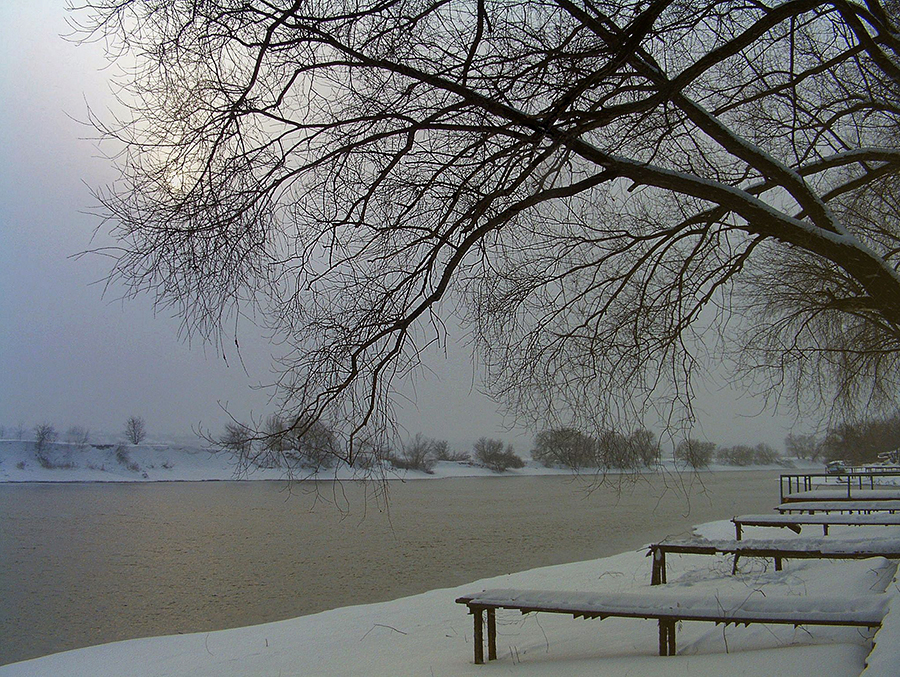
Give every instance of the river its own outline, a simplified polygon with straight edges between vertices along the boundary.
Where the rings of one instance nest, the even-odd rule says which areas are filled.
[[[379,487],[355,482],[332,483],[230,482],[116,484],[0,484],[0,665],[73,648],[136,637],[215,630],[283,619],[348,605],[381,601],[515,571],[615,554],[670,535],[686,535],[693,524],[750,512],[768,512],[778,501],[777,471],[736,471],[606,482],[597,487],[564,477],[461,478],[390,482],[388,509],[376,494]]]

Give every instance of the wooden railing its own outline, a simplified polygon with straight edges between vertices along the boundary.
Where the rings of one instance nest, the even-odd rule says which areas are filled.
[[[785,497],[795,492],[808,491],[826,486],[830,488],[846,488],[848,500],[853,498],[853,489],[870,489],[887,484],[895,484],[900,487],[900,467],[881,467],[873,466],[856,468],[840,473],[827,473],[823,472],[782,474],[780,480],[780,496],[781,502],[785,502]],[[885,481],[890,478],[894,478],[892,482]]]

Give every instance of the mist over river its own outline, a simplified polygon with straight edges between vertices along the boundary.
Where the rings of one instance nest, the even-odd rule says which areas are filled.
[[[349,605],[382,601],[515,571],[617,554],[669,535],[688,535],[691,525],[749,512],[768,512],[778,501],[778,471],[728,471],[679,476],[649,475],[633,481],[608,478],[599,486],[559,476],[433,479],[390,483],[388,507],[371,496],[377,487],[360,483],[205,482],[118,484],[0,484],[0,665],[82,646],[138,637],[214,630],[273,621]]]

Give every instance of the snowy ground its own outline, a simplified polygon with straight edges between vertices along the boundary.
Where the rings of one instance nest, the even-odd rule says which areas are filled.
[[[0,482],[98,482],[193,481],[246,479],[259,480],[284,479],[280,469],[257,469],[248,474],[235,475],[236,466],[232,456],[196,446],[165,444],[91,444],[81,447],[59,443],[49,444],[42,453],[43,464],[32,441],[0,440]],[[483,467],[465,463],[441,462],[436,465],[432,474],[414,471],[398,471],[388,468],[385,473],[388,478],[411,479],[492,476],[497,474]],[[750,470],[769,469],[822,471],[822,464],[792,459],[790,469],[779,466],[752,466],[743,468],[713,465],[706,470]],[[524,468],[506,471],[506,475],[569,475],[572,471],[547,467],[529,460]],[[311,477],[322,479],[353,479],[358,472],[346,467],[325,470]],[[676,469],[670,461],[659,468],[670,472]]]
[[[550,567],[485,580],[384,603],[344,608],[281,622],[217,632],[133,640],[83,649],[0,667],[0,677],[60,676],[208,677],[355,675],[371,677],[405,675],[465,676],[506,674],[537,677],[603,675],[609,677],[641,676],[654,677],[745,675],[749,676],[810,675],[827,665],[830,677],[861,674],[872,645],[873,632],[846,628],[796,628],[785,626],[724,627],[689,621],[678,628],[678,656],[658,657],[658,629],[653,621],[617,619],[586,621],[564,616],[498,611],[498,660],[485,666],[473,665],[472,624],[465,608],[453,602],[457,596],[487,588],[554,589],[564,591],[632,591],[650,593],[660,589],[649,587],[650,563],[641,550],[604,559]],[[781,573],[760,561],[746,561],[737,576],[730,576],[730,561],[708,556],[670,557],[668,592],[691,594],[698,592],[773,597],[837,594],[855,596],[897,593],[896,563],[880,558],[847,562],[789,561]],[[894,673],[900,652],[885,630],[872,659]],[[698,527],[698,535],[719,539],[733,535],[731,522],[718,522]],[[858,537],[862,528],[833,530],[835,539],[843,534]],[[760,535],[798,538],[781,530],[760,530]],[[890,535],[900,537],[900,528]]]

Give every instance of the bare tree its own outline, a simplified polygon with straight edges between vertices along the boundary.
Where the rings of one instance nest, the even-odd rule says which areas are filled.
[[[787,455],[802,459],[817,460],[823,452],[822,446],[820,442],[814,435],[808,434],[797,434],[791,433],[786,437],[784,442]]]
[[[577,470],[588,467],[596,467],[599,461],[597,441],[589,436],[577,430],[570,428],[545,429],[536,435],[531,453],[533,459],[547,466],[552,466],[557,464]]]
[[[524,462],[519,456],[515,454],[512,445],[506,445],[505,450],[503,441],[498,439],[491,439],[482,437],[473,446],[474,457],[477,462],[495,472],[503,472],[510,468],[524,468]]]
[[[677,446],[674,453],[675,460],[683,462],[692,468],[697,469],[708,466],[712,460],[716,451],[717,444],[711,442],[689,438],[681,441]]]
[[[296,471],[330,468],[341,455],[339,440],[333,431],[322,421],[308,421],[301,419],[290,421],[279,414],[267,416],[257,432],[244,424],[234,423],[226,425],[226,433],[217,442],[221,447],[236,454],[239,461],[239,470],[243,471],[253,468],[280,468],[293,477]]]
[[[35,447],[38,453],[43,453],[48,445],[57,442],[58,434],[54,426],[48,423],[42,423],[34,426],[33,432],[35,441]]]
[[[654,0],[419,2],[224,3],[145,3],[134,0],[94,0],[75,17],[87,37],[107,40],[111,53],[129,58],[121,84],[128,115],[113,123],[93,119],[119,158],[120,181],[98,196],[116,244],[111,279],[178,311],[188,330],[225,344],[222,331],[249,308],[265,318],[285,349],[278,386],[282,405],[310,424],[322,415],[348,426],[347,460],[354,458],[354,439],[390,421],[392,383],[416,370],[423,346],[447,340],[443,315],[457,308],[486,365],[488,386],[515,416],[545,420],[548,411],[587,430],[662,404],[691,417],[692,376],[711,358],[765,392],[791,396],[794,404],[824,403],[823,411],[883,407],[898,391],[900,343],[900,149],[900,4],[895,0]]]
[[[54,426],[48,423],[42,423],[34,426],[33,431],[34,435],[35,455],[40,465],[45,468],[52,468],[56,466],[48,454],[48,447],[57,441],[58,434]]]
[[[65,438],[67,443],[76,447],[80,450],[84,450],[88,444],[90,439],[90,433],[87,428],[80,426],[74,425],[67,430]]]
[[[878,419],[842,423],[829,429],[821,445],[821,451],[826,460],[846,459],[855,465],[877,461],[880,453],[890,452],[900,448],[900,414],[896,413],[892,416]]]
[[[417,434],[402,444],[399,455],[390,457],[391,463],[396,468],[418,470],[428,473],[432,473],[436,457],[436,441],[427,437],[420,433]]]
[[[253,432],[247,425],[237,422],[226,423],[224,434],[218,439],[218,444],[226,450],[239,455],[249,453],[251,449],[253,437]]]
[[[127,441],[134,445],[140,444],[146,438],[146,427],[144,419],[139,416],[132,416],[126,421],[125,430],[125,436]]]

